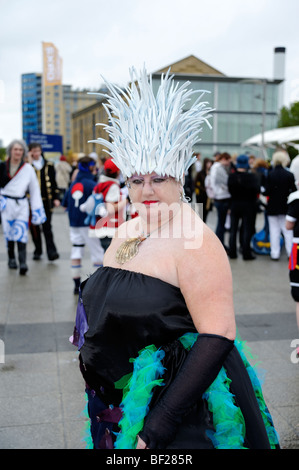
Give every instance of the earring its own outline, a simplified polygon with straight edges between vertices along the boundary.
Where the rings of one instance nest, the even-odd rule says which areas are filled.
[[[180,194],[180,201],[186,203],[187,203],[191,202],[191,198],[190,197],[186,197],[184,190],[184,188]]]

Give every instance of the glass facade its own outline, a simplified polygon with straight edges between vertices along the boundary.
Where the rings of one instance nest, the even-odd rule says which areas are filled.
[[[42,133],[42,78],[41,74],[31,73],[29,74],[23,74],[21,78],[22,82],[22,127],[23,139],[27,140],[28,133]]]
[[[97,96],[89,95],[86,90],[73,90],[71,85],[49,85],[43,88],[42,79],[42,74],[34,73],[30,73],[21,75],[22,89],[22,117],[23,139],[28,141],[28,134],[31,133],[55,135],[63,135],[63,151],[66,152],[72,149],[72,113],[84,108],[89,104],[96,103],[99,99]]]
[[[224,76],[185,76],[177,80],[181,85],[188,80],[192,83],[190,87],[194,90],[205,90],[210,93],[204,94],[202,100],[207,101],[214,110],[210,121],[212,129],[205,125],[199,135],[199,140],[194,149],[206,157],[212,157],[216,151],[238,154],[247,150],[252,152],[252,149],[241,148],[241,143],[254,135],[277,127],[277,119],[279,108],[278,102],[280,81],[275,81],[260,79],[233,78]],[[156,73],[153,77],[154,89],[158,89],[160,82],[160,76]],[[189,102],[188,106],[192,104],[198,96],[197,92]]]

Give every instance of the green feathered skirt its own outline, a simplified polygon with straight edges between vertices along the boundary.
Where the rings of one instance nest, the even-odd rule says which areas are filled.
[[[215,380],[184,418],[175,439],[167,448],[172,449],[272,449],[279,448],[278,437],[270,414],[264,400],[260,383],[255,370],[246,358],[252,356],[244,341],[236,340],[235,345]],[[85,435],[86,447],[108,449],[135,449],[138,434],[141,430],[147,414],[167,389],[180,368],[197,337],[197,333],[187,333],[172,344],[160,349],[151,344],[139,352],[138,358],[132,358],[133,372],[116,383],[115,387],[123,390],[123,399],[118,407],[108,406],[91,390],[87,389],[88,401],[86,411],[89,418]]]

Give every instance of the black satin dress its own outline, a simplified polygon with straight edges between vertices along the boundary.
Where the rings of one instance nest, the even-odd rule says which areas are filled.
[[[122,399],[122,392],[113,385],[127,374],[131,373],[133,368],[130,358],[136,358],[140,350],[152,344],[165,351],[164,366],[166,370],[164,378],[165,387],[155,387],[151,407],[166,390],[188,354],[178,339],[187,332],[197,333],[180,289],[155,277],[126,270],[109,267],[101,267],[81,285],[81,301],[87,321],[83,335],[81,330],[80,361],[81,371],[87,385],[93,442],[95,448],[113,448],[113,430],[117,429],[117,422],[120,416],[117,411]],[[241,409],[246,423],[246,434],[244,444],[246,448],[271,448],[252,385],[237,349],[234,347],[225,364],[228,376],[232,380],[231,389],[236,401]],[[215,448],[207,434],[207,430],[214,430],[212,414],[203,398],[199,397],[198,402],[184,418],[175,440],[167,447],[174,449],[190,449]],[[114,415],[105,421],[106,408],[113,409]],[[77,320],[77,337],[80,324]],[[107,430],[110,437],[107,441]]]

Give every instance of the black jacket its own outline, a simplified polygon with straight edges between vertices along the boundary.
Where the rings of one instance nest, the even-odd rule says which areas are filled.
[[[48,161],[44,158],[44,164],[41,170],[38,170],[33,166],[35,170],[39,183],[41,190],[41,194],[43,202],[45,209],[52,210],[53,204],[54,199],[59,199],[59,192],[57,186],[55,175],[55,169],[53,163]]]
[[[269,172],[266,180],[265,191],[264,195],[268,196],[267,214],[271,216],[272,215],[283,215],[287,213],[287,201],[289,194],[297,189],[295,183],[295,179],[293,173],[283,168],[282,165],[277,165]]]
[[[228,189],[232,197],[232,202],[236,200],[238,202],[242,201],[251,202],[256,202],[259,191],[258,179],[255,174],[246,172],[237,171],[230,174],[228,180]]]

